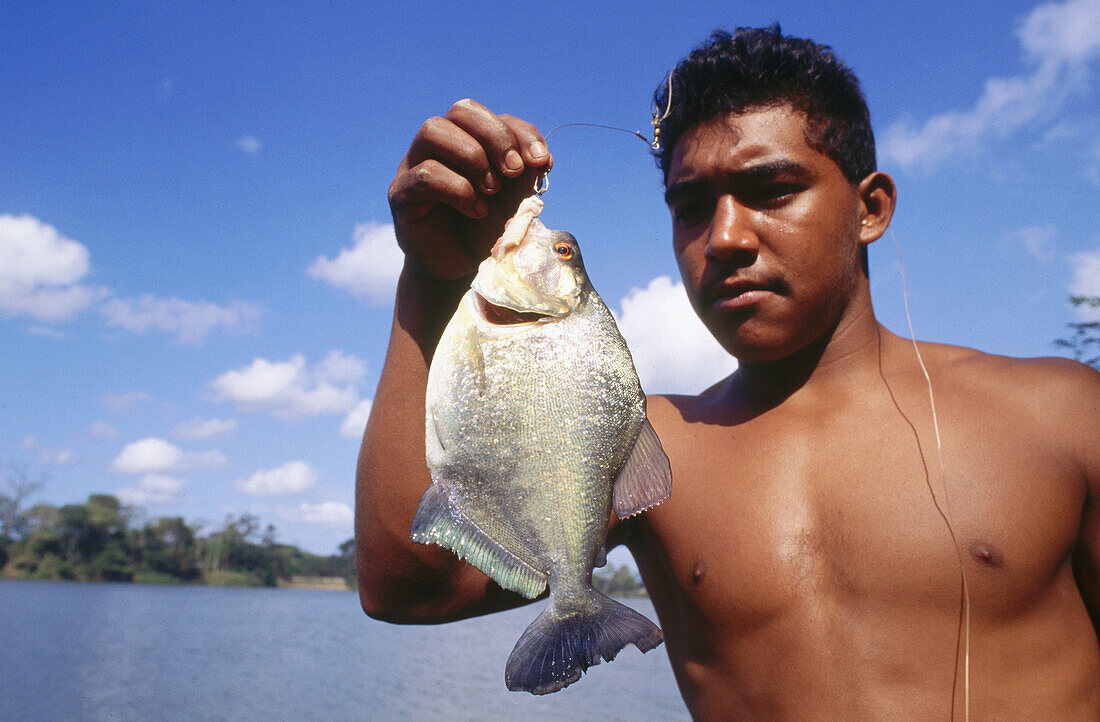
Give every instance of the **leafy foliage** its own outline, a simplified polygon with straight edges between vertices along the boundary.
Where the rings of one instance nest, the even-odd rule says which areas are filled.
[[[645,589],[640,579],[632,569],[626,565],[617,566],[610,564],[604,569],[596,570],[593,575],[593,585],[598,591],[611,596],[625,597],[642,596],[646,594]]]
[[[29,579],[59,579],[89,581],[180,583],[204,583],[275,586],[279,580],[295,576],[342,577],[354,588],[353,539],[341,545],[338,555],[318,556],[291,546],[276,543],[276,528],[269,525],[260,535],[258,519],[254,515],[228,516],[223,528],[205,536],[179,516],[159,518],[141,524],[135,520],[145,517],[140,508],[123,505],[114,495],[92,494],[84,504],[25,506],[25,500],[42,486],[43,480],[31,481],[23,469],[8,466],[7,478],[0,485],[0,571],[5,577]]]
[[[1072,353],[1075,360],[1080,361],[1100,370],[1100,320],[1089,322],[1077,322],[1067,324],[1073,332],[1068,338],[1054,340],[1055,345],[1069,349]],[[1090,296],[1072,296],[1069,300],[1074,307],[1083,307],[1100,308],[1100,297]]]

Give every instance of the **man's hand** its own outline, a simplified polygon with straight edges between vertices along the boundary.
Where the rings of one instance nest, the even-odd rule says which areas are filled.
[[[440,281],[457,279],[474,273],[522,199],[532,193],[536,176],[553,165],[542,135],[533,125],[510,115],[496,115],[480,104],[469,99],[456,102],[443,117],[430,118],[420,127],[389,189],[389,201],[399,244],[406,255],[406,268],[418,274]]]

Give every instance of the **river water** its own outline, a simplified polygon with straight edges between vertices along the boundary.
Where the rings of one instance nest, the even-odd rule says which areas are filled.
[[[354,593],[295,590],[0,581],[0,720],[559,720],[680,720],[687,719],[663,646],[644,655],[629,645],[614,662],[593,667],[580,681],[560,692],[542,697],[506,691],[502,672],[512,646],[543,604],[441,626],[394,626],[363,616]],[[655,622],[656,616],[648,599],[625,600]]]

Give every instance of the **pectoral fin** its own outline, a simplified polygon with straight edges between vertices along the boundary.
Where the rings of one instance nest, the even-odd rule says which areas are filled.
[[[651,424],[645,418],[641,426],[633,447],[613,486],[613,509],[619,518],[627,518],[659,504],[670,496],[672,483],[670,463]]]

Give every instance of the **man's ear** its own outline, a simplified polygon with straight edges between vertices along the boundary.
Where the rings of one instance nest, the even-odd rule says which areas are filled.
[[[881,237],[889,225],[896,205],[896,187],[891,177],[884,172],[874,171],[866,176],[857,186],[857,192],[860,202],[860,221],[859,236],[861,244],[866,246]]]

